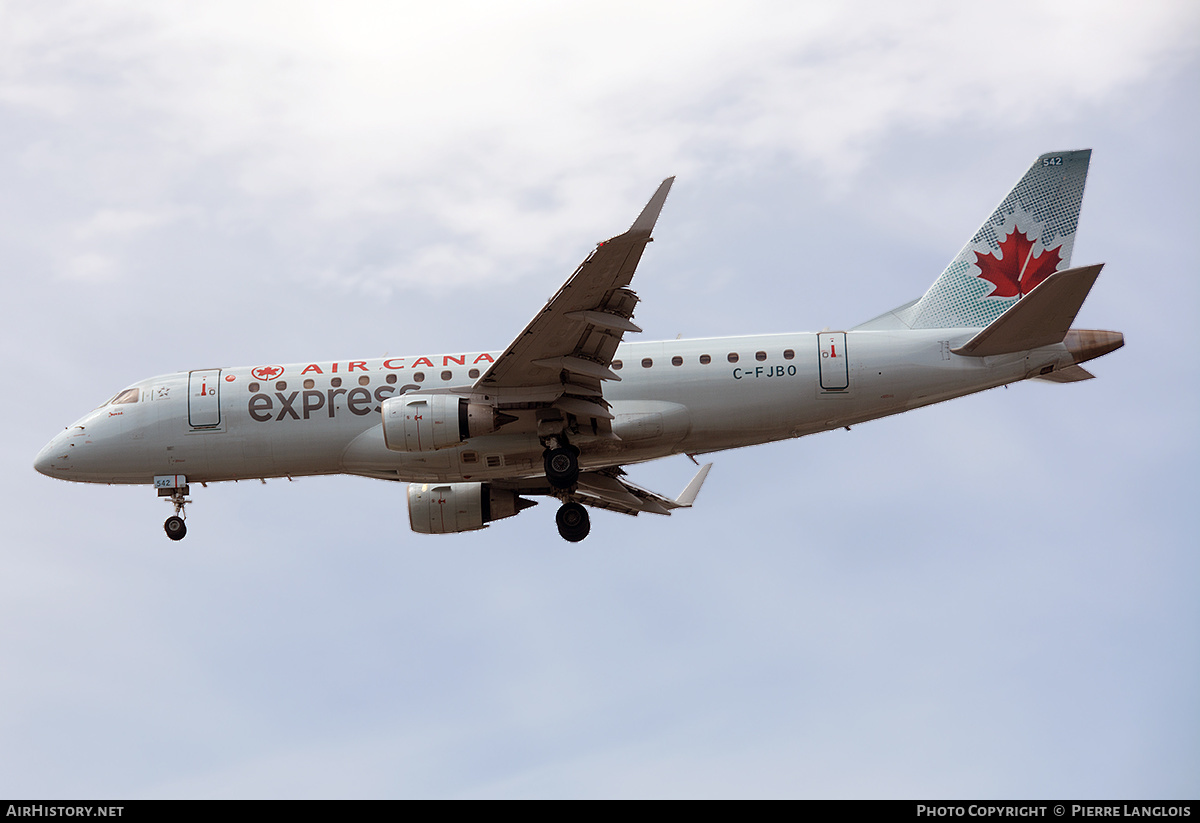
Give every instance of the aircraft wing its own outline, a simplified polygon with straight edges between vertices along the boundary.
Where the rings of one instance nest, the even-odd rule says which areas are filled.
[[[677,499],[672,499],[637,486],[623,479],[624,472],[618,468],[584,473],[580,475],[576,491],[578,501],[586,505],[606,509],[636,516],[640,513],[651,513],[669,515],[673,509],[691,507],[712,466],[710,462],[702,467]]]
[[[475,384],[475,391],[491,394],[499,401],[548,403],[580,418],[613,419],[602,393],[602,381],[621,379],[609,367],[624,333],[641,331],[630,319],[639,298],[628,288],[673,181],[673,177],[664,180],[628,231],[599,244],[573,274]]]
[[[669,515],[673,510],[692,506],[713,464],[704,464],[677,498],[673,499],[642,488],[624,479],[625,471],[616,467],[581,473],[571,499],[588,506],[635,516],[641,513]],[[498,480],[489,482],[494,486],[511,489],[521,494],[550,494],[553,490],[548,483],[532,484],[528,481],[513,481]]]

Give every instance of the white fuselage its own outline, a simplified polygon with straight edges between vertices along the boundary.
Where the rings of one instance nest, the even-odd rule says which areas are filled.
[[[487,480],[541,475],[543,450],[533,412],[521,413],[500,431],[432,452],[390,452],[383,440],[380,405],[389,397],[415,391],[452,390],[465,394],[500,353],[492,352],[201,370],[146,379],[60,433],[37,456],[38,471],[65,479],[87,482],[148,484],[161,475],[183,475],[190,482],[344,473],[415,482]],[[612,366],[621,379],[605,383],[604,397],[611,405],[613,434],[578,431],[571,438],[585,470],[642,461],[680,453],[701,453],[770,442],[854,424],[1031,377],[1048,365],[1066,366],[1074,361],[1064,344],[998,357],[961,357],[950,351],[975,335],[978,329],[802,333],[621,344]]]

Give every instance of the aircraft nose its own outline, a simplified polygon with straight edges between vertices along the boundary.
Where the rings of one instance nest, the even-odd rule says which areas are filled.
[[[38,472],[51,477],[62,478],[64,474],[71,466],[64,432],[55,437],[41,449],[34,461],[34,467]]]

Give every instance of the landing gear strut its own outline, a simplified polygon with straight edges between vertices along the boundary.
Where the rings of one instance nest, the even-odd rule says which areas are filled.
[[[560,535],[569,542],[579,542],[586,538],[590,531],[590,519],[586,508],[581,504],[569,501],[561,506],[556,515],[556,521]]]
[[[167,497],[173,503],[175,514],[167,518],[164,524],[164,530],[169,538],[174,541],[178,541],[186,537],[187,529],[184,521],[186,516],[184,506],[191,501],[185,497],[189,488],[185,486],[171,489],[169,495],[161,495]],[[160,493],[165,490],[161,489]]]

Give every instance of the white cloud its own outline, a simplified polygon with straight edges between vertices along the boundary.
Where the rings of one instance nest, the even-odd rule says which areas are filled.
[[[124,238],[163,224],[172,218],[168,213],[151,213],[135,209],[114,209],[106,208],[98,211],[76,228],[77,237],[81,240],[93,241]]]
[[[665,175],[734,169],[769,157],[817,170],[833,181],[855,173],[895,128],[932,132],[963,125],[1015,129],[1101,102],[1195,48],[1200,14],[1190,3],[1145,3],[1132,15],[1116,4],[1028,2],[998,8],[939,3],[684,4],[592,3],[312,4],[280,3],[191,5],[131,1],[114,5],[72,4],[51,15],[35,4],[9,6],[0,94],[13,108],[31,107],[44,117],[95,122],[95,132],[73,137],[76,163],[103,159],[108,131],[132,136],[130,149],[141,153],[136,210],[170,206],[204,157],[220,165],[238,194],[263,205],[251,222],[282,222],[323,248],[317,269],[335,268],[364,222],[386,219],[401,233],[406,222],[429,221],[431,250],[390,248],[400,278],[460,282],[540,259],[547,249],[611,225],[615,233],[648,186]],[[461,249],[451,256],[436,249],[449,241]],[[486,262],[456,269],[465,256]]]
[[[70,256],[65,262],[62,270],[64,275],[71,280],[92,281],[109,281],[115,278],[119,272],[119,268],[113,258],[102,253],[85,251]]]

